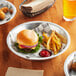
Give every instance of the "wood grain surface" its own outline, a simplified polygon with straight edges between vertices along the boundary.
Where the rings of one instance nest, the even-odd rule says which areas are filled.
[[[63,16],[63,7],[62,0],[56,0],[55,4],[48,10],[40,15],[37,16],[33,18],[29,18],[23,15],[19,9],[19,4],[24,0],[8,0],[11,2],[15,5],[17,9],[17,13],[15,17],[9,22],[1,26],[0,27],[0,76],[5,76],[5,74],[7,70],[7,68],[11,66],[12,67],[22,68],[29,69],[34,69],[38,70],[36,69],[44,70],[44,76],[65,76],[64,71],[64,64],[65,60],[69,54],[70,54],[74,51],[76,50],[76,20],[72,21],[73,22],[68,22],[64,21]],[[32,61],[26,60],[17,56],[11,52],[7,46],[6,41],[7,36],[10,30],[14,28],[16,26],[22,23],[27,22],[29,21],[47,21],[52,22],[58,24],[64,28],[69,32],[71,39],[71,43],[68,49],[61,55],[53,59],[45,61]]]

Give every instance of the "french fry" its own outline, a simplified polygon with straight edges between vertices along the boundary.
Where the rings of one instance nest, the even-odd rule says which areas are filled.
[[[49,38],[46,33],[43,32],[43,36],[47,41]]]
[[[54,54],[57,54],[57,51],[56,46],[54,41],[52,41],[53,45],[53,50]]]
[[[67,39],[58,33],[56,31],[55,34],[59,37],[63,44],[64,42],[66,44],[67,43]]]
[[[47,42],[47,49],[50,50],[50,44],[51,40],[55,33],[53,30]]]
[[[43,46],[47,48],[47,47],[46,43],[42,42]]]
[[[50,45],[50,50],[53,50],[53,45],[51,41],[50,43],[49,47]]]
[[[47,43],[48,39],[47,41],[44,37],[43,39],[44,40],[42,41]]]
[[[56,44],[57,53],[58,51],[59,53],[59,51],[61,48],[62,43],[61,42],[60,37],[59,39],[55,33],[55,38],[57,39],[54,39],[54,40]]]
[[[61,42],[60,41],[55,39],[54,37],[53,40],[57,45],[61,45]]]
[[[61,48],[61,45],[56,45],[57,49],[57,51],[58,53]]]
[[[51,50],[55,53],[53,54],[57,54],[60,50],[62,46],[62,43],[66,43],[67,42],[66,38],[65,38],[59,34],[54,31],[52,31],[51,35],[48,37],[46,33],[43,33],[43,38],[44,36],[43,40],[42,45],[48,49],[49,50]]]

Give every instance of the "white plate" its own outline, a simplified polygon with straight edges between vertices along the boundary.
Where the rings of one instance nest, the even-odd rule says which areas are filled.
[[[64,66],[64,71],[66,76],[70,76],[68,68],[68,66],[74,58],[74,56],[76,53],[76,52],[73,52],[73,53],[69,55],[65,61]]]
[[[17,55],[23,58],[31,60],[44,60],[51,59],[55,57],[60,55],[66,51],[69,46],[70,42],[70,37],[68,33],[65,29],[58,25],[54,23],[42,21],[31,21],[33,22],[29,22],[21,24],[17,26],[9,32],[8,36],[7,37],[7,44],[10,50]],[[58,54],[50,56],[51,57],[40,57],[39,55],[39,51],[33,54],[24,54],[17,52],[16,48],[12,45],[15,44],[12,42],[16,42],[16,39],[17,33],[21,31],[21,30],[28,29],[32,29],[40,25],[41,24],[43,23],[49,23],[52,28],[53,29],[59,33],[67,38],[67,43],[64,49],[59,52]]]
[[[2,1],[0,1],[0,8],[4,7],[5,6],[11,7],[13,9],[13,13],[12,14],[8,13],[6,14],[6,18],[4,20],[0,20],[0,25],[4,24],[10,21],[11,20],[12,20],[16,13],[16,8],[11,2],[4,0]]]

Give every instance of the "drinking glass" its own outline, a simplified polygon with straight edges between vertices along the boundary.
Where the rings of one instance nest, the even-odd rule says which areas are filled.
[[[63,18],[67,21],[72,21],[76,19],[76,0],[63,0]]]

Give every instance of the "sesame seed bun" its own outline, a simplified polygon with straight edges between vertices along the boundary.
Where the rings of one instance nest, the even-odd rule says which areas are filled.
[[[17,35],[17,43],[21,45],[32,46],[38,44],[38,37],[36,33],[32,30],[26,30],[28,29],[20,31]]]

